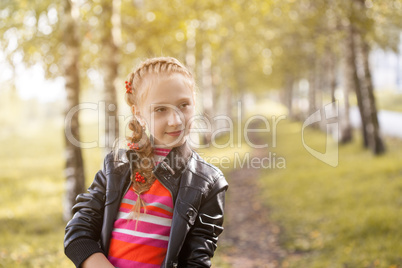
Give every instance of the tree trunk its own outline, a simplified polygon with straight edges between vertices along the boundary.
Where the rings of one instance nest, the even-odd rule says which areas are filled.
[[[217,90],[222,83],[220,83],[221,79],[221,68],[217,66],[216,65],[213,69],[211,68],[212,79],[213,95],[214,105],[213,109],[215,117],[216,116],[227,116],[226,111],[227,113],[227,99],[229,95],[226,93],[228,93],[225,88],[221,89],[222,90]],[[216,120],[215,122],[214,120],[215,128],[216,130],[226,128],[227,126],[227,122],[223,120]],[[219,132],[219,135],[214,136],[217,138],[225,133]]]
[[[310,66],[312,66],[311,71],[310,69],[308,80],[309,84],[308,95],[308,116],[309,116],[315,113],[317,109],[316,101],[317,87],[316,77],[317,75],[316,61],[312,58]],[[312,127],[316,128],[318,124],[313,124],[309,126]]]
[[[224,91],[221,98],[224,98],[225,105],[224,103],[225,108],[224,111],[225,115],[231,118],[234,116],[233,113],[233,101],[232,90],[230,87],[226,86],[225,85]]]
[[[294,119],[294,114],[292,102],[293,98],[293,90],[294,80],[293,76],[288,73],[288,74],[285,75],[284,88],[283,102],[287,108],[288,109],[288,113],[289,119]]]
[[[85,191],[85,181],[82,154],[81,149],[77,144],[73,144],[73,140],[80,141],[79,128],[79,110],[73,113],[71,119],[67,120],[69,116],[67,116],[71,110],[79,105],[79,95],[80,91],[79,70],[78,64],[79,60],[80,45],[77,21],[73,14],[77,14],[74,9],[74,3],[70,0],[65,0],[64,3],[63,23],[64,27],[63,32],[63,41],[66,47],[66,53],[64,57],[63,69],[66,82],[65,87],[67,95],[67,104],[65,112],[66,118],[65,131],[66,155],[66,167],[65,171],[66,179],[66,189],[64,203],[63,219],[67,221],[72,217],[71,207],[75,204],[75,199],[78,194]],[[67,133],[72,134],[67,136]]]
[[[369,119],[366,125],[366,129],[368,136],[368,145],[372,152],[377,155],[385,152],[385,146],[381,137],[380,133],[380,129],[377,114],[377,110],[375,100],[371,74],[369,63],[369,47],[366,41],[362,37],[360,41],[361,45],[361,51],[364,70],[363,85],[362,92],[363,102],[365,117]]]
[[[352,54],[350,50],[351,44],[351,37],[349,34],[345,37],[344,52],[344,69],[343,67],[344,85],[343,87],[344,91],[344,115],[342,119],[341,124],[340,143],[347,143],[351,141],[353,137],[352,132],[352,127],[350,121],[350,107],[349,96],[350,92],[354,90],[355,86],[355,82],[353,72],[356,68],[353,68],[354,60]]]
[[[350,24],[348,28],[348,43],[349,49],[348,56],[348,65],[350,69],[350,77],[356,96],[359,111],[361,120],[361,128],[363,140],[363,145],[365,148],[368,147],[368,143],[367,128],[366,126],[368,121],[365,116],[363,104],[362,91],[362,87],[358,76],[357,65],[356,59],[357,59],[356,47],[356,43],[355,39],[356,37],[356,33],[352,24]]]
[[[380,154],[385,152],[385,146],[380,135],[379,124],[377,114],[377,110],[375,100],[371,74],[369,63],[369,55],[370,49],[368,44],[365,39],[364,28],[357,32],[357,37],[359,37],[359,45],[361,58],[363,67],[363,71],[361,76],[362,84],[361,93],[362,91],[362,110],[363,114],[362,117],[366,118],[366,123],[365,128],[367,135],[367,145],[372,151],[376,155]],[[365,0],[355,0],[356,3],[358,3],[358,14],[361,14],[363,21],[370,20],[368,19],[366,13]]]
[[[324,80],[325,72],[324,73],[325,63],[324,58],[325,57],[321,56],[320,57],[316,57],[315,61],[314,76],[314,80],[313,80],[315,84],[314,89],[315,87],[315,94],[314,98],[315,104],[315,109],[311,114],[317,111],[318,110],[322,110],[323,106],[323,90],[325,82]],[[318,123],[317,127],[326,132],[327,130],[327,125],[325,120],[320,120]]]
[[[336,100],[335,96],[335,92],[337,84],[337,82],[336,75],[337,77],[336,66],[337,66],[336,59],[332,52],[328,52],[328,56],[327,60],[328,60],[327,64],[328,68],[328,86],[330,90],[331,101],[333,104]]]
[[[336,65],[337,67],[336,59],[335,55],[328,49],[328,50],[325,56],[326,58],[326,68],[325,68],[327,75],[325,76],[326,78],[326,83],[325,87],[328,89],[330,93],[331,103],[332,114],[337,115],[339,119],[339,111],[336,98],[335,96],[335,92],[337,84],[337,70]],[[336,127],[333,125],[330,126],[330,131],[333,137],[335,137],[339,140],[339,126]]]
[[[211,71],[212,65],[212,54],[211,56],[212,51],[209,44],[204,44],[202,52],[201,69],[201,82],[203,91],[202,92],[202,98],[204,113],[205,118],[209,121],[212,127],[212,132],[210,133],[205,133],[204,140],[205,144],[210,144],[211,140],[212,133],[215,129],[214,122],[212,119],[214,115],[214,89],[212,83],[212,69]]]
[[[236,113],[233,113],[233,106],[235,102],[234,100],[233,93],[233,89],[230,84],[228,80],[230,80],[228,78],[233,74],[229,71],[232,71],[231,68],[229,70],[228,66],[231,66],[232,60],[232,54],[229,49],[224,52],[223,61],[220,63],[224,63],[223,64],[221,72],[221,83],[224,85],[224,89],[222,95],[221,93],[221,98],[225,98],[225,106],[224,113],[230,118],[234,117]]]
[[[312,66],[309,72],[308,79],[309,86],[308,91],[308,116],[313,115],[316,111],[321,109],[322,105],[322,90],[324,82],[323,78],[324,74],[322,71],[323,67],[324,66],[320,66],[325,62],[315,54],[314,57],[310,59],[310,66]],[[310,127],[324,129],[322,130],[326,131],[326,125],[325,120],[319,120],[317,123],[310,125]]]
[[[341,122],[340,127],[340,142],[343,143],[348,143],[352,141],[353,137],[352,130],[352,126],[351,126],[349,114],[350,114],[349,90],[345,85],[344,90],[344,115]]]
[[[195,75],[196,67],[196,28],[193,26],[191,21],[187,21],[186,24],[187,37],[186,48],[186,52],[185,63],[186,65],[193,74],[194,75]]]
[[[118,103],[116,97],[116,85],[118,74],[118,67],[119,55],[118,46],[120,42],[120,0],[109,1],[105,0],[102,3],[102,11],[100,21],[100,30],[103,31],[101,43],[102,41],[101,65],[103,77],[105,109],[105,153],[110,152],[113,146],[114,141],[119,137],[119,129],[117,111],[118,113]],[[123,84],[119,87],[121,95],[122,95],[126,92]]]
[[[360,82],[358,76],[356,63],[356,59],[355,32],[351,23],[346,29],[345,45],[344,49],[345,61],[344,75],[346,92],[351,92],[352,90],[355,92],[362,126],[361,129],[362,130],[363,142],[364,147],[368,146],[367,138],[366,125],[366,119],[364,116],[363,108]],[[341,136],[342,142],[346,142],[343,140],[344,136],[342,134]],[[346,117],[350,117],[349,116],[349,113],[346,113]],[[349,103],[348,102],[345,97],[345,103]],[[349,124],[350,125],[350,119],[348,118]],[[349,126],[345,127],[348,128],[352,128]],[[348,134],[345,137],[348,138]]]

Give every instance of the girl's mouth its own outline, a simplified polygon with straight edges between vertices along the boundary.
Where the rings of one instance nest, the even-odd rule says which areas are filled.
[[[178,131],[172,132],[166,132],[166,134],[173,136],[177,136],[182,135],[180,134],[184,131],[182,130]]]

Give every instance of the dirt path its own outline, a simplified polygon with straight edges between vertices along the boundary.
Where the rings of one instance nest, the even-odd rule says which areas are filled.
[[[229,182],[229,191],[225,206],[225,229],[219,242],[220,245],[226,249],[220,252],[222,258],[234,268],[259,268],[270,267],[268,268],[280,267],[281,260],[285,255],[285,251],[278,246],[278,236],[280,229],[273,223],[269,221],[269,210],[263,206],[258,197],[259,193],[259,188],[257,182],[262,169],[244,168],[236,169],[227,175]],[[267,150],[263,149],[256,149],[251,153],[250,158],[267,156]],[[257,139],[253,138],[255,145]]]

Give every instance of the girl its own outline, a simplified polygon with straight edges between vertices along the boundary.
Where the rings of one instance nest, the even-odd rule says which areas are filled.
[[[210,267],[218,238],[222,231],[224,199],[228,185],[221,171],[217,168],[207,163],[195,152],[190,148],[187,140],[195,110],[195,82],[190,72],[176,59],[168,57],[148,59],[130,74],[127,82],[125,98],[133,114],[133,120],[128,124],[133,134],[129,137],[128,150],[115,150],[107,155],[104,161],[104,168],[96,174],[95,178],[87,193],[81,194],[77,197],[77,204],[73,207],[74,217],[67,225],[64,242],[65,252],[77,267]]]

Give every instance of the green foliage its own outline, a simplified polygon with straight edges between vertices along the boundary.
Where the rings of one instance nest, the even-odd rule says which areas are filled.
[[[228,86],[235,92],[245,91],[258,92],[282,87],[289,74],[295,78],[306,77],[311,65],[312,60],[330,51],[340,57],[341,43],[346,26],[351,23],[360,31],[371,44],[396,50],[399,38],[402,4],[400,0],[375,1],[368,0],[316,1],[267,1],[263,0],[251,1],[238,0],[234,1],[196,1],[192,0],[163,2],[159,1],[138,1],[122,0],[119,14],[121,23],[117,30],[122,37],[118,45],[119,75],[124,78],[138,61],[147,57],[166,55],[174,56],[185,62],[193,44],[196,64],[200,65],[203,59],[202,50],[205,45],[211,46],[213,52],[211,62],[215,77],[215,86],[218,91]],[[55,77],[61,74],[62,62],[65,48],[62,42],[63,1],[2,1],[0,5],[0,33],[2,37],[0,44],[11,67],[18,62],[16,55],[22,55],[22,61],[29,66],[39,62],[44,68],[48,77]],[[75,4],[78,12],[77,23],[79,27],[81,48],[80,66],[83,89],[90,87],[87,71],[99,70],[101,66],[102,40],[111,23],[102,20],[104,9],[112,9],[112,1],[81,1]],[[365,10],[356,3],[362,2]],[[195,74],[199,76],[199,71],[196,66]],[[12,45],[15,40],[17,46]]]
[[[360,147],[361,141],[357,140],[352,144],[339,147],[339,165],[333,168],[310,155],[301,143],[301,123],[283,121],[278,129],[278,145],[270,150],[286,158],[286,169],[276,169],[266,170],[260,180],[262,191],[261,197],[270,209],[271,220],[278,222],[281,227],[281,243],[290,254],[284,262],[282,267],[398,267],[402,264],[401,249],[402,232],[399,225],[402,220],[402,170],[400,165],[402,141],[387,138],[388,154],[375,157]],[[323,151],[322,145],[325,140],[325,134],[317,130],[305,129],[306,144],[319,151]]]

